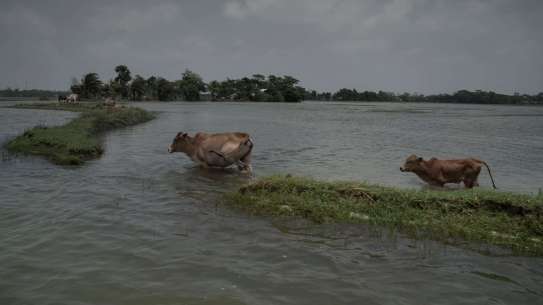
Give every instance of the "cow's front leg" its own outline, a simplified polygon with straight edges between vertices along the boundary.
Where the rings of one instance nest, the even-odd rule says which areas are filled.
[[[445,182],[441,181],[443,180],[437,179],[427,179],[425,180],[429,185],[437,187],[443,187],[445,183]]]
[[[237,162],[237,166],[238,170],[239,170],[244,173],[252,173],[252,167],[250,163],[249,164],[245,163],[241,160]]]
[[[237,162],[238,169],[243,172],[250,173],[252,173],[251,158],[251,153],[249,153]]]

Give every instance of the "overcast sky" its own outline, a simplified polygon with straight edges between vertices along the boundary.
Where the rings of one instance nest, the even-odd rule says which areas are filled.
[[[334,90],[344,87],[361,89],[428,93],[451,92],[462,88],[492,90],[509,93],[516,91],[530,93],[543,92],[543,0],[271,0],[117,1],[49,1],[0,1],[0,87],[67,89],[71,78],[89,72],[97,72],[105,81],[113,76],[114,65],[126,64],[134,74],[163,76],[169,79],[178,79],[183,71],[188,68],[200,74],[206,81],[256,74],[291,75],[301,80],[304,87],[320,90]]]

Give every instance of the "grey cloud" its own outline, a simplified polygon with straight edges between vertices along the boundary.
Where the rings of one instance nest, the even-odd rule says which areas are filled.
[[[126,63],[134,73],[179,78],[185,67],[197,71],[207,80],[236,77],[258,73],[290,74],[302,80],[304,86],[321,90],[334,90],[342,87],[432,93],[461,89],[487,89],[508,92],[518,91],[532,93],[542,91],[543,77],[543,41],[539,32],[543,25],[543,3],[537,0],[461,0],[457,1],[435,0],[387,0],[383,1],[319,0],[134,1],[2,1],[0,5],[0,87],[10,86],[66,89],[71,77],[78,77],[87,72],[98,72],[104,80],[113,77],[113,66]]]

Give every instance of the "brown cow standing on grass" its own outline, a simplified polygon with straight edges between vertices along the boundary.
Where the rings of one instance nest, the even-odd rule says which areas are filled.
[[[177,152],[183,152],[190,158],[204,168],[213,167],[225,168],[235,164],[240,171],[252,172],[251,161],[251,155],[253,144],[248,134],[237,132],[210,134],[199,132],[193,138],[186,133],[179,132],[174,139],[168,150],[170,153]]]
[[[486,162],[474,158],[451,160],[440,160],[433,158],[427,161],[422,158],[415,155],[411,155],[407,159],[403,167],[399,167],[402,172],[413,172],[420,178],[431,185],[442,187],[445,183],[459,183],[463,182],[466,188],[471,188],[479,185],[477,181],[482,165],[486,167],[490,176],[494,190],[496,187],[490,169]]]

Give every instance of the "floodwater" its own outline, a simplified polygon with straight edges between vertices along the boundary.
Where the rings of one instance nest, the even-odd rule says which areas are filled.
[[[297,220],[276,220],[246,215],[222,204],[221,195],[252,179],[233,171],[213,171],[196,168],[183,154],[167,154],[167,147],[177,132],[245,131],[252,135],[255,145],[253,164],[256,177],[272,174],[306,175],[321,179],[361,180],[395,186],[418,188],[425,187],[414,175],[400,172],[399,167],[411,152],[427,158],[478,157],[489,162],[499,189],[535,194],[543,185],[543,107],[365,103],[324,103],[306,102],[299,104],[142,103],[138,106],[158,112],[158,119],[147,123],[108,133],[102,137],[106,147],[103,157],[80,167],[59,167],[37,157],[12,156],[3,151],[0,166],[0,304],[543,304],[543,258],[517,257],[495,249],[490,252],[406,238],[400,234],[361,226],[333,225],[319,226]],[[75,116],[71,113],[33,110],[0,109],[0,143],[37,124],[50,125],[60,124]],[[484,171],[479,178],[482,187],[490,187],[488,175]]]

